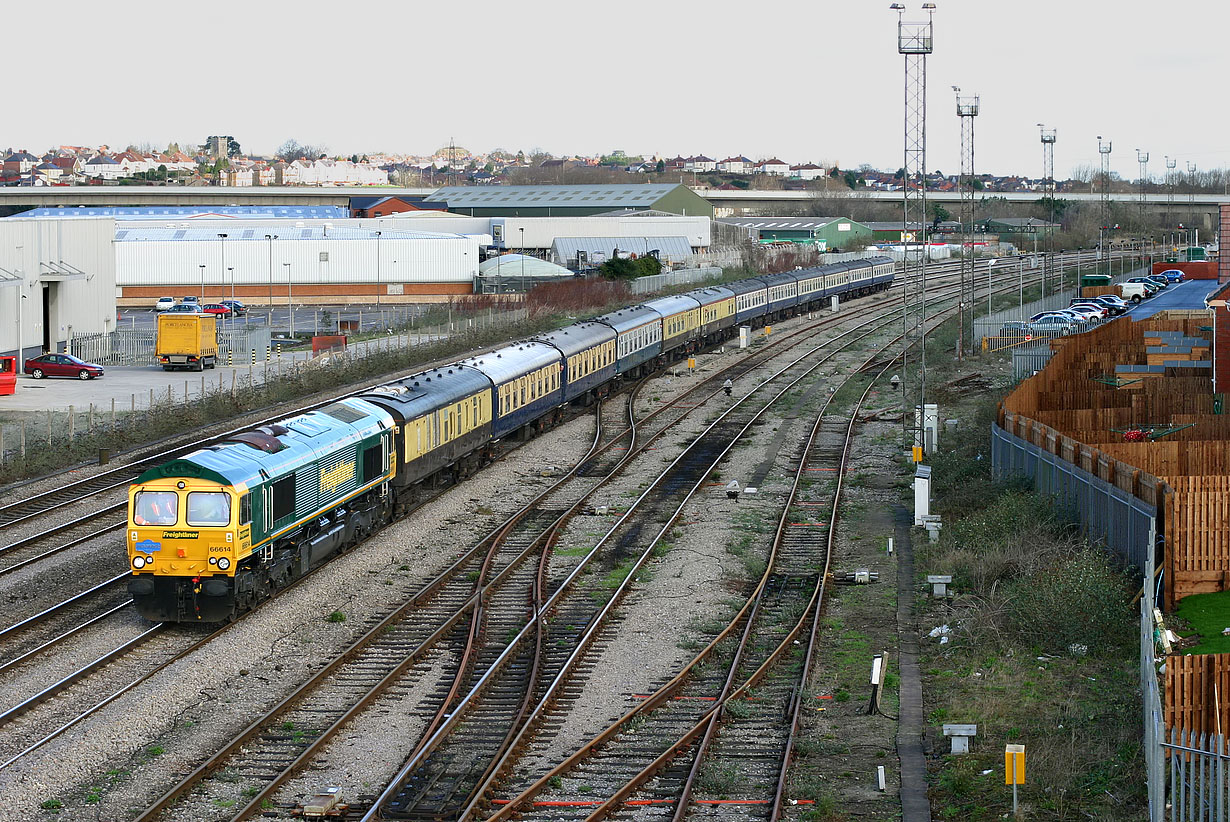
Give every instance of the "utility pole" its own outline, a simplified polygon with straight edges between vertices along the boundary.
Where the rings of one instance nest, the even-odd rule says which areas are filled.
[[[898,51],[904,58],[904,124],[903,231],[904,247],[902,368],[905,396],[909,396],[908,351],[917,344],[919,351],[917,407],[921,414],[926,401],[926,355],[925,350],[927,237],[926,184],[926,57],[933,52],[933,17],[936,3],[926,2],[921,7],[927,14],[926,22],[907,22],[904,18],[905,5],[894,2],[889,8],[898,12]],[[918,254],[911,260],[909,234],[912,221],[919,225]],[[914,446],[926,447],[922,426],[915,426]],[[908,416],[908,405],[903,410]]]
[[[1165,160],[1167,189],[1166,219],[1167,245],[1173,247],[1173,224],[1172,214],[1174,195],[1174,170],[1177,165],[1177,159],[1170,158],[1169,155],[1164,155]],[[1169,248],[1166,253],[1169,254]]]

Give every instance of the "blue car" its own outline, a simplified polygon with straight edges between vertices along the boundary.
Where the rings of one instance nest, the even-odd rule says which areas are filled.
[[[1176,269],[1169,269],[1159,273],[1157,276],[1161,276],[1165,277],[1167,281],[1172,283],[1185,281],[1186,277],[1183,271]]]

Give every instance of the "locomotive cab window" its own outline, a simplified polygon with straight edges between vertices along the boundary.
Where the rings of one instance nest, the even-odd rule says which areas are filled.
[[[249,524],[252,520],[252,510],[251,493],[243,495],[240,499],[239,510],[239,524]]]
[[[230,523],[230,500],[228,495],[222,492],[190,492],[187,496],[187,512],[186,521],[189,526],[224,526]]]
[[[133,520],[134,524],[148,526],[167,526],[176,524],[178,516],[178,495],[172,491],[141,491],[135,494]]]

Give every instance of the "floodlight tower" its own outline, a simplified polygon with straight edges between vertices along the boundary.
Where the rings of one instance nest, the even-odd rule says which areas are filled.
[[[1139,167],[1139,194],[1138,198],[1139,220],[1141,227],[1143,232],[1146,195],[1147,173],[1147,165],[1149,157],[1149,153],[1138,148],[1136,150]]]
[[[961,157],[960,168],[961,218],[963,230],[966,236],[966,252],[962,258],[959,308],[958,359],[963,358],[966,344],[966,312],[968,307],[970,323],[973,319],[974,291],[974,177],[975,173],[974,132],[974,119],[979,113],[979,95],[961,97],[959,86],[952,86],[956,97],[956,107],[961,126]],[[971,347],[973,342],[972,332],[969,338]]]
[[[904,19],[905,5],[893,2],[889,8],[898,12],[898,51],[904,58],[904,122],[903,237],[904,241],[902,370],[906,398],[909,393],[908,350],[916,344],[919,349],[919,358],[916,403],[921,408],[926,398],[926,357],[925,348],[927,243],[926,238],[926,57],[933,52],[933,19],[935,4],[928,1],[921,6],[927,14],[926,22],[911,22]],[[909,234],[912,221],[919,225],[918,252],[911,260]],[[915,445],[926,447],[921,427],[915,430]]]
[[[1053,235],[1055,220],[1055,185],[1053,152],[1057,137],[1057,132],[1056,128],[1046,129],[1043,123],[1038,123],[1043,153],[1043,188],[1049,204],[1049,219],[1047,248],[1051,253],[1045,262],[1053,263]],[[1044,283],[1049,273],[1045,264],[1043,270]]]
[[[1177,160],[1165,155],[1166,176],[1167,188],[1166,215],[1166,228],[1168,236],[1168,244],[1173,245],[1173,227],[1172,214],[1174,194],[1174,170],[1177,165]]]
[[[1109,245],[1110,237],[1110,229],[1109,170],[1109,159],[1112,148],[1110,139],[1103,143],[1101,135],[1098,135],[1098,148],[1101,160],[1101,178],[1102,182],[1101,195],[1101,224],[1106,230],[1107,245]],[[1104,253],[1102,255],[1107,261],[1107,271],[1109,272],[1109,255]]]

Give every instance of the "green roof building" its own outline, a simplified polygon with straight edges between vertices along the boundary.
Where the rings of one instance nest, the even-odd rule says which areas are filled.
[[[471,216],[550,216],[554,217],[589,216],[618,211],[640,211],[653,210],[686,216],[704,216],[712,219],[714,211],[710,203],[683,184],[620,184],[612,185],[453,186],[440,189],[429,196],[428,200],[446,203],[448,211]]]
[[[872,242],[872,231],[868,226],[848,218],[836,217],[741,217],[737,218],[722,218],[719,222],[736,226],[745,231],[751,239],[763,243],[783,241],[816,245],[827,251],[839,250],[843,251],[858,250]]]

